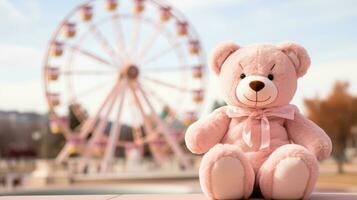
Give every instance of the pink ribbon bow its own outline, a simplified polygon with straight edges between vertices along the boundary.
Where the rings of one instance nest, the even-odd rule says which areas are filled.
[[[261,119],[261,141],[260,150],[266,148],[270,146],[270,126],[269,122],[268,117],[273,116],[291,120],[293,121],[295,112],[299,109],[295,106],[290,104],[288,105],[279,107],[275,107],[264,109],[254,109],[231,106],[228,106],[226,113],[230,118],[238,118],[247,117],[244,127],[243,132],[243,139],[246,144],[250,147],[254,146],[251,139],[252,137],[252,125],[253,119]]]

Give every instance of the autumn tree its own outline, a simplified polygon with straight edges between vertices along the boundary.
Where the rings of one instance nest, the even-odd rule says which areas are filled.
[[[330,137],[333,143],[333,150],[332,154],[338,165],[338,172],[343,174],[343,165],[346,161],[346,156],[345,151],[347,147],[347,142],[354,139],[352,133],[355,128],[357,124],[357,97],[352,95],[348,92],[348,88],[349,84],[346,82],[336,82],[331,92],[327,98],[323,99],[318,98],[306,99],[304,103],[308,111],[309,118],[319,125]]]

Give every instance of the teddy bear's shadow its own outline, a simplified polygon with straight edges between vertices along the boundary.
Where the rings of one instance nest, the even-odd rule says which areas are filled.
[[[250,195],[250,200],[251,198],[256,199],[264,199],[264,198],[259,187],[255,187],[251,196]]]

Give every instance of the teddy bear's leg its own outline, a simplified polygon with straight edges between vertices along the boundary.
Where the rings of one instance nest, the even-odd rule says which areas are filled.
[[[212,199],[237,199],[248,198],[251,194],[253,189],[255,176],[253,169],[245,156],[237,146],[226,144],[217,144],[206,153],[202,159],[199,171],[199,174],[201,187],[206,196]]]
[[[316,183],[318,176],[318,162],[314,155],[301,145],[289,144],[280,147],[271,154],[262,166],[259,171],[258,177],[260,189],[261,189],[262,193],[266,199],[307,199],[312,192]]]

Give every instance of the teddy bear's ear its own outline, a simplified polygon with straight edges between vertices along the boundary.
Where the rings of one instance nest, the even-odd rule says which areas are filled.
[[[282,51],[290,58],[293,63],[295,67],[296,71],[298,77],[301,77],[306,74],[311,62],[310,58],[305,48],[298,44],[291,42],[288,42],[278,45],[278,48]]]
[[[220,73],[221,67],[225,60],[234,52],[240,48],[239,45],[238,45],[233,42],[224,42],[220,44],[212,51],[210,58],[210,65],[214,73],[217,75]]]

